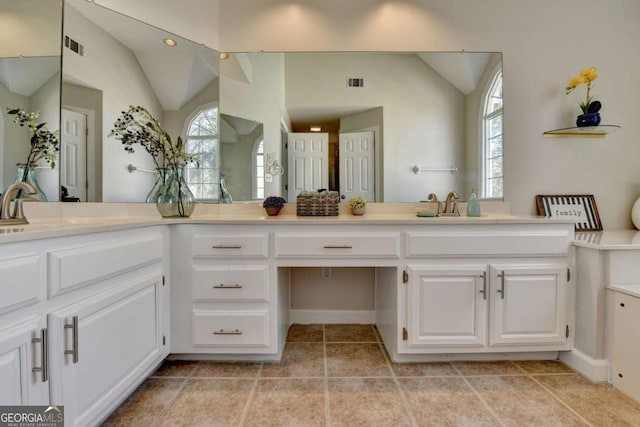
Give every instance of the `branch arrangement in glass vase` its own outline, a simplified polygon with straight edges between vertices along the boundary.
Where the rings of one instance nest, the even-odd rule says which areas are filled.
[[[13,121],[14,125],[21,127],[26,127],[31,131],[30,148],[25,164],[31,167],[36,166],[41,159],[50,164],[51,168],[55,168],[57,158],[60,144],[59,135],[59,131],[50,131],[45,123],[35,123],[41,114],[38,111],[34,112],[28,112],[19,108],[7,108],[7,114],[16,116]]]

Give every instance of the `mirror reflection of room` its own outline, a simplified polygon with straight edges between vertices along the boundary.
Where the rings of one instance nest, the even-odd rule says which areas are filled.
[[[218,52],[89,2],[78,0],[67,0],[65,7],[65,48],[63,52],[62,135],[63,158],[61,169],[61,184],[82,201],[143,202],[155,181],[154,166],[148,155],[141,148],[132,154],[125,152],[120,142],[109,136],[116,118],[131,105],[140,105],[147,109],[174,139],[180,136],[185,138],[189,152],[205,152],[199,167],[187,171],[190,187],[200,201],[217,201],[218,175],[218,150],[217,120],[218,108]],[[212,116],[217,118],[213,126],[207,126]]]
[[[8,109],[21,109],[28,113],[38,112],[37,124],[44,123],[51,132],[57,133],[59,128],[60,68],[60,38],[62,17],[60,0],[26,0],[18,2],[10,0],[0,0],[0,8],[3,12],[0,17],[0,107],[0,194],[18,178],[17,164],[24,164],[29,156],[31,134],[26,127],[15,126],[14,121],[16,116],[7,114]],[[51,163],[41,161],[34,165],[34,174],[47,200],[57,201],[59,197],[58,176],[58,166],[51,168]]]

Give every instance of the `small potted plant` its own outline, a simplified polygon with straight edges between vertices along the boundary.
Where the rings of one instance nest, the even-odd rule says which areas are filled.
[[[365,208],[367,203],[365,199],[361,197],[354,197],[350,199],[348,203],[353,215],[363,215],[365,212]]]
[[[284,198],[277,196],[270,196],[265,198],[262,205],[266,212],[270,216],[274,216],[278,215],[280,211],[284,206],[285,202]]]

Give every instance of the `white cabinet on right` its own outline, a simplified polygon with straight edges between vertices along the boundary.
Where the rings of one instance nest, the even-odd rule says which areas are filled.
[[[475,353],[507,351],[565,350],[569,341],[568,298],[569,274],[567,265],[563,263],[482,264],[469,262],[461,264],[410,265],[407,270],[406,298],[407,306],[406,326],[402,333],[407,352],[416,353]]]

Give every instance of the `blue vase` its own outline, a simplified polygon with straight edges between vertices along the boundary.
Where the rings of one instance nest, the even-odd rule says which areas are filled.
[[[597,126],[601,123],[601,118],[599,113],[586,113],[578,116],[576,122],[577,127]]]

